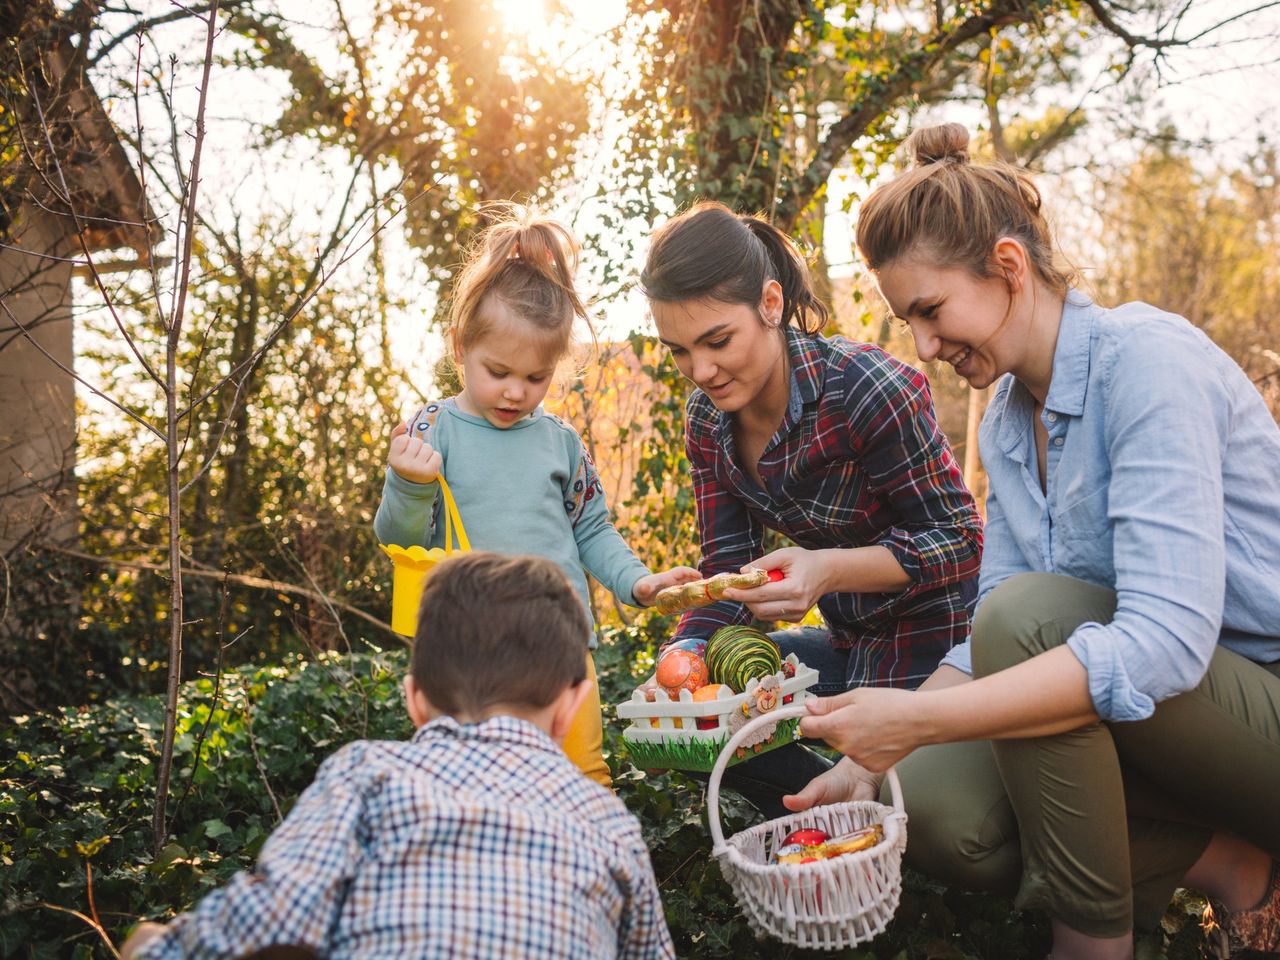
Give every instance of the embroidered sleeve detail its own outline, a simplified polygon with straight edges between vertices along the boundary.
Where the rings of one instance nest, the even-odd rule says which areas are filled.
[[[427,440],[443,406],[443,401],[431,401],[418,410],[408,422],[410,429],[410,435],[421,439]]]
[[[580,455],[572,481],[567,490],[564,505],[567,514],[575,527],[583,515],[588,504],[596,498],[603,495],[603,488],[598,474],[590,455],[583,444],[579,448]]]

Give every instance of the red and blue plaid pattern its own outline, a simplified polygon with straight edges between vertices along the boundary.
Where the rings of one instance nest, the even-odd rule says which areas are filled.
[[[674,953],[640,825],[611,792],[584,777],[549,737],[527,721],[501,716],[468,726],[444,717],[421,727],[410,742],[357,741],[330,756],[283,824],[266,843],[254,873],[241,873],[177,919],[139,955],[139,960],[236,958],[271,945],[305,945],[326,958],[440,958],[482,960],[539,958],[669,958]]]
[[[982,544],[982,521],[946,439],[938,426],[926,376],[874,346],[837,338],[809,337],[789,328],[789,355],[792,373],[790,403],[781,426],[765,448],[758,465],[763,488],[734,462],[733,422],[700,391],[693,392],[686,409],[686,451],[691,464],[703,555],[703,575],[737,570],[762,555],[764,528],[779,531],[799,546],[813,549],[884,545],[916,583],[900,594],[832,593],[817,603],[837,646],[851,647],[850,683],[915,687],[932,672],[946,652],[967,637]],[[723,602],[685,614],[676,635],[707,635],[727,623],[749,623],[751,614],[743,604]]]

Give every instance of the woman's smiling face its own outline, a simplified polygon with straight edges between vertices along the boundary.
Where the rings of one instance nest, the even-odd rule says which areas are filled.
[[[909,254],[884,265],[876,274],[879,290],[894,314],[909,325],[919,358],[925,363],[937,359],[950,364],[973,388],[982,389],[1016,366],[1017,358],[1009,322],[1013,315],[1013,303],[1008,286],[1002,278],[979,278],[965,267],[941,267],[921,255]]]
[[[669,348],[680,372],[704,392],[718,409],[727,413],[736,413],[756,401],[779,376],[785,376],[785,339],[780,327],[761,318],[781,317],[781,297],[775,281],[768,281],[761,305],[723,303],[707,298],[675,302],[651,302],[651,309],[660,340]]]

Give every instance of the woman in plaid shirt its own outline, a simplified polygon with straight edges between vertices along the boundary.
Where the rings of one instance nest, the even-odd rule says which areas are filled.
[[[803,258],[788,236],[760,218],[736,215],[719,203],[702,203],[667,223],[654,234],[641,280],[659,333],[682,373],[697,386],[686,408],[686,446],[697,500],[703,576],[754,566],[783,572],[785,578],[684,615],[675,636],[707,636],[728,623],[801,620],[816,603],[827,627],[787,630],[772,634],[781,648],[819,671],[818,693],[829,694],[868,684],[913,688],[929,676],[949,649],[966,638],[981,549],[981,518],[936,418],[926,377],[874,346],[819,334],[829,314],[815,294]],[[740,790],[763,809],[781,812],[778,789],[801,786],[822,764],[790,747],[737,769],[765,782]],[[778,531],[796,545],[763,555],[764,530]]]

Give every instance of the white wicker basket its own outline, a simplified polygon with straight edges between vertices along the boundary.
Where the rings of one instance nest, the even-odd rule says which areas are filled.
[[[719,816],[719,784],[737,743],[765,724],[806,714],[804,706],[791,706],[750,721],[726,743],[711,774],[708,786],[709,827],[714,841],[713,855],[717,857],[752,928],[795,946],[834,950],[869,941],[883,932],[897,908],[901,891],[901,859],[906,843],[906,819],[897,774],[891,767],[887,773],[893,799],[893,807],[872,801],[854,801],[818,807],[756,826],[724,839]],[[804,864],[771,864],[772,853],[793,830],[816,827],[834,837],[878,823],[884,828],[883,841],[866,850]]]

